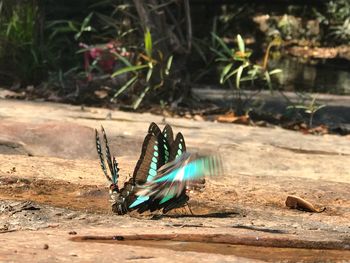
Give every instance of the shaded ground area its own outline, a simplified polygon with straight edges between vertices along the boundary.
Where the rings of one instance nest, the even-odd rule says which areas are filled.
[[[254,91],[244,91],[242,96],[243,104],[246,107],[245,110],[252,109],[250,117],[257,122],[263,120],[268,123],[281,126],[289,129],[293,129],[292,124],[296,124],[303,119],[306,123],[310,115],[306,114],[292,114],[287,108],[291,106],[310,106],[311,100],[305,100],[314,96],[316,99],[316,104],[325,106],[316,112],[313,118],[313,126],[324,125],[328,127],[328,132],[337,134],[346,135],[350,134],[350,96],[342,96],[327,94],[309,94],[305,93],[303,96],[294,92],[284,92],[282,93],[275,91],[272,95],[270,91],[261,91],[259,94]],[[221,107],[231,107],[234,102],[237,104],[237,99],[231,90],[220,90],[207,87],[209,88],[198,88],[193,91],[196,96],[203,100],[208,100],[213,102]]]
[[[3,245],[0,249],[0,260],[44,261],[48,259],[57,260],[90,261],[117,258],[121,260],[158,261],[164,260],[193,262],[202,261],[210,262],[241,261],[240,257],[272,261],[283,259],[294,261],[316,262],[320,260],[341,260],[350,259],[350,190],[350,140],[349,136],[307,136],[278,128],[262,128],[170,118],[165,119],[149,114],[136,114],[98,109],[46,103],[22,102],[1,100],[0,105],[0,212],[0,238]],[[206,191],[192,193],[190,205],[195,215],[190,215],[188,209],[178,209],[167,215],[154,214],[117,216],[110,213],[106,182],[100,170],[94,147],[94,128],[103,124],[111,139],[111,149],[117,155],[124,178],[131,174],[139,154],[142,141],[150,121],[171,123],[175,131],[182,131],[190,151],[213,152],[223,155],[225,163],[225,174],[221,177],[207,179]],[[287,208],[284,203],[288,195],[297,195],[311,202],[318,208],[327,207],[323,213],[309,213]],[[76,231],[79,236],[123,236],[126,246],[111,240],[76,242],[69,240]],[[291,248],[261,248],[260,246]],[[336,250],[310,250],[327,248]],[[173,234],[179,234],[174,240]],[[300,250],[301,246],[309,250]],[[17,249],[24,244],[24,249]]]

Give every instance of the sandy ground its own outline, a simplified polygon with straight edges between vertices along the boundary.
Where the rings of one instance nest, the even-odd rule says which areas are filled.
[[[261,128],[181,119],[165,118],[148,114],[138,114],[58,104],[0,100],[0,236],[1,242],[0,261],[95,261],[100,258],[102,262],[112,258],[118,258],[122,261],[133,261],[161,262],[165,259],[175,261],[241,262],[251,260],[276,261],[284,259],[288,262],[317,262],[321,259],[328,260],[350,260],[350,138],[331,135],[321,136],[308,136],[278,128]],[[127,178],[132,172],[139,155],[143,138],[151,120],[162,126],[165,122],[172,125],[174,130],[183,132],[189,151],[220,154],[224,158],[225,170],[224,176],[208,178],[204,192],[191,194],[190,206],[194,215],[184,208],[173,211],[168,215],[155,214],[116,216],[111,213],[106,182],[100,170],[94,146],[94,129],[102,124],[109,135],[112,149],[118,159],[123,177]],[[287,195],[295,195],[310,201],[317,209],[326,208],[323,213],[312,213],[286,208],[285,203]],[[82,242],[73,242],[69,238],[86,235],[110,236],[121,235],[125,238],[124,245],[114,241],[91,240]],[[69,235],[74,230],[78,235]]]

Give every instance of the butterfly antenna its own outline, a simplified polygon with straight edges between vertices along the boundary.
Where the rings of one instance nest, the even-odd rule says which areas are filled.
[[[100,164],[104,174],[108,181],[112,182],[112,181],[111,177],[107,174],[107,172],[105,164],[104,157],[102,151],[102,149],[98,133],[98,132],[95,128],[96,143],[96,147],[100,162]]]
[[[116,178],[118,176],[115,173],[113,165],[112,157],[111,156],[109,147],[106,133],[102,125],[101,128],[103,136],[105,142],[106,154],[106,159],[110,172],[112,176],[112,178]]]

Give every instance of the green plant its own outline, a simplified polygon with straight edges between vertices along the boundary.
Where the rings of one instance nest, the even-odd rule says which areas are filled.
[[[224,65],[223,66],[220,76],[220,83],[223,84],[227,81],[230,81],[235,75],[235,85],[238,90],[241,86],[241,82],[249,81],[253,84],[255,80],[260,79],[264,80],[271,91],[272,89],[272,85],[271,76],[283,72],[279,69],[276,69],[269,71],[267,67],[268,65],[268,57],[271,47],[280,45],[280,39],[276,39],[271,42],[268,47],[264,58],[263,65],[260,65],[252,62],[250,59],[252,52],[248,50],[246,50],[244,41],[240,35],[237,35],[238,50],[230,49],[221,38],[214,34],[213,36],[219,44],[221,46],[222,50],[211,48],[219,57],[215,60],[219,62]]]
[[[346,19],[345,19],[344,23],[340,25],[335,26],[331,26],[330,29],[331,31],[329,35],[330,37],[334,37],[339,43],[345,43],[350,41],[350,17]]]
[[[242,91],[241,93],[242,83],[250,82],[251,88],[256,80],[262,80],[268,86],[271,91],[273,90],[271,76],[283,72],[279,69],[268,70],[268,57],[271,47],[279,45],[280,40],[273,40],[268,47],[264,58],[263,65],[253,63],[250,59],[252,52],[246,49],[243,38],[239,35],[237,35],[237,41],[238,49],[229,48],[222,38],[219,37],[212,32],[213,42],[216,43],[216,48],[212,47],[211,49],[217,56],[216,61],[219,62],[220,69],[220,84],[224,84],[227,82],[229,86],[233,88],[233,81],[235,84],[235,90],[238,95],[238,112],[242,112],[241,106],[242,102]],[[258,86],[258,90],[262,89]],[[243,86],[244,88],[248,86]]]
[[[325,107],[327,106],[323,104],[317,104],[316,102],[317,96],[314,96],[310,102],[309,104],[300,104],[288,106],[287,109],[300,109],[304,111],[305,113],[309,115],[308,126],[310,128],[314,127],[313,126],[313,119],[316,112]]]
[[[350,40],[350,2],[347,0],[330,0],[332,1],[327,1],[318,7],[313,9],[314,13],[321,25],[323,29],[324,33],[324,40],[325,40],[331,43],[344,44],[348,44]]]
[[[42,52],[40,48],[40,39],[37,30],[38,25],[37,20],[37,16],[39,16],[39,8],[36,1],[7,1],[5,0],[0,2],[0,73],[5,74],[12,75],[12,81],[21,81],[27,84],[32,84],[40,79],[45,65]]]
[[[82,35],[86,32],[91,32],[96,30],[90,25],[92,16],[93,16],[93,13],[91,13],[87,16],[86,16],[82,22],[80,22],[72,20],[55,20],[47,23],[47,28],[50,29],[51,33],[49,37],[49,39],[54,39],[56,35],[60,34],[61,33],[74,33],[74,38],[76,41],[81,40]]]
[[[123,74],[131,74],[128,80],[113,96],[113,100],[117,98],[122,93],[131,88],[138,87],[142,90],[132,105],[133,109],[137,109],[147,93],[151,90],[156,90],[163,87],[164,83],[170,72],[173,56],[169,56],[166,60],[161,51],[153,49],[153,43],[151,33],[149,29],[146,29],[144,36],[144,48],[142,52],[137,52],[135,61],[131,61],[117,53],[113,54],[126,66],[114,72],[111,76],[112,78]]]

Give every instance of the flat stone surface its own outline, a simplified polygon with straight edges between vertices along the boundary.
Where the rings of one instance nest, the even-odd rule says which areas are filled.
[[[111,258],[127,261],[131,260],[160,262],[165,259],[190,262],[199,260],[210,262],[240,261],[241,257],[271,261],[277,260],[276,255],[293,261],[298,253],[280,248],[269,254],[261,248],[241,249],[232,249],[232,253],[222,248],[204,247],[210,240],[209,234],[218,235],[231,234],[229,239],[244,245],[305,247],[305,258],[298,258],[307,262],[316,262],[322,253],[312,249],[325,247],[342,250],[327,254],[330,260],[350,260],[348,252],[350,248],[350,136],[341,137],[333,135],[317,136],[306,135],[278,128],[263,128],[172,118],[165,118],[146,113],[140,114],[50,103],[0,100],[0,234],[1,244],[0,261],[62,261],[66,260],[91,262],[101,258],[106,261]],[[175,132],[182,132],[189,150],[204,153],[214,153],[222,155],[225,165],[224,176],[208,178],[205,191],[191,194],[190,206],[195,215],[191,216],[185,209],[180,209],[151,221],[152,215],[115,216],[111,214],[108,199],[107,183],[101,172],[95,151],[94,128],[104,126],[110,139],[112,151],[116,156],[121,168],[122,179],[128,177],[132,172],[140,152],[142,142],[151,120],[162,126],[165,122],[171,124]],[[180,247],[190,240],[182,239],[168,246],[166,241],[158,241],[153,244],[132,242],[125,245],[94,242],[72,242],[67,234],[72,228],[80,235],[124,235],[141,234],[197,234],[205,249],[199,249],[197,245]],[[288,195],[297,195],[312,203],[318,208],[327,207],[323,213],[309,213],[287,208],[284,203]],[[259,243],[251,243],[251,236],[261,238]],[[49,249],[42,249],[47,242]]]

